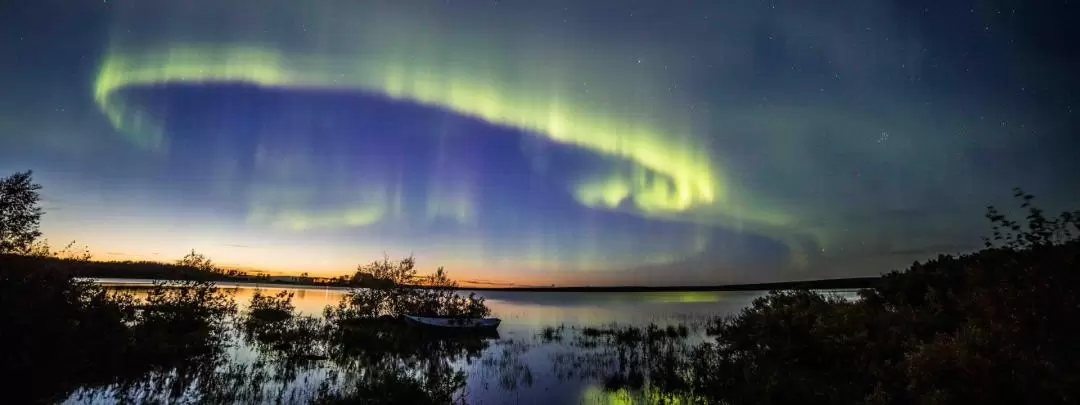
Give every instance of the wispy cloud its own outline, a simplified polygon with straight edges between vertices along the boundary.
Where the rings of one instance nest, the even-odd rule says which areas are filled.
[[[461,283],[473,285],[479,285],[496,286],[505,287],[522,286],[515,283],[494,281],[490,280],[475,279],[473,280],[459,280]]]

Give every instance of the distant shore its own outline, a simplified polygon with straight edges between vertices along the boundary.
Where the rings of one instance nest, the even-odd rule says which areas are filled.
[[[661,292],[712,291],[761,291],[802,289],[815,290],[858,289],[871,287],[880,277],[824,279],[786,282],[741,284],[702,286],[579,286],[553,287],[458,287],[452,289],[462,291],[526,292]],[[342,289],[355,288],[348,286],[321,284],[313,284],[282,282],[273,282],[246,280],[221,280],[221,282],[256,287],[300,287],[309,288],[316,287]],[[123,280],[131,280],[132,284],[148,284],[152,282],[161,280],[138,278],[110,277],[99,279],[107,284],[123,285],[127,283],[116,281]]]
[[[171,264],[151,262],[105,262],[72,260],[53,258],[10,255],[0,255],[0,269],[6,265],[37,268],[66,273],[76,277],[99,279],[180,280],[198,280],[274,286],[332,287],[347,288],[364,286],[347,284],[340,278],[303,277],[299,276],[275,276],[213,273]],[[762,283],[732,284],[707,286],[695,285],[648,286],[559,286],[545,287],[531,286],[475,287],[461,286],[453,289],[469,291],[546,292],[654,292],[677,291],[756,291],[806,289],[818,290],[837,289],[855,289],[871,287],[881,277],[857,277]]]
[[[871,287],[881,277],[858,277],[856,278],[844,278],[809,280],[781,282],[736,284],[705,286],[686,285],[682,286],[577,286],[555,287],[478,287],[474,288],[462,287],[458,290],[483,291],[547,292],[655,292],[678,291],[755,291],[805,289],[819,290],[836,289],[857,289]]]

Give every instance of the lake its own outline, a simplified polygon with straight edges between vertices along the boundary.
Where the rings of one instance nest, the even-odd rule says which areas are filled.
[[[600,336],[585,330],[618,326],[683,325],[687,332],[676,345],[689,345],[705,340],[705,325],[710,318],[737,313],[764,292],[529,292],[475,291],[484,297],[494,316],[502,319],[497,335],[486,337],[478,344],[440,358],[438,362],[419,361],[412,357],[392,361],[314,360],[296,366],[295,362],[282,360],[236,335],[226,350],[225,360],[213,367],[221,381],[193,381],[180,385],[184,391],[177,394],[174,380],[181,377],[167,372],[143,382],[137,387],[85,387],[77,391],[63,403],[117,403],[119,390],[139,402],[306,403],[323,393],[368,377],[378,367],[402,367],[404,376],[432,372],[433,365],[444,365],[463,378],[464,386],[454,385],[454,397],[470,404],[594,404],[651,402],[648,390],[639,383],[621,384],[611,379],[629,365],[633,366],[637,353],[630,349],[630,361],[624,348],[607,347],[586,338]],[[337,288],[219,283],[218,287],[231,293],[242,311],[258,288],[272,294],[282,290],[292,291],[295,308],[306,315],[321,316],[324,307],[337,304],[348,290]],[[115,288],[146,287],[150,280],[99,280],[102,284]],[[225,393],[245,391],[243,395],[227,395],[216,398],[203,397],[201,393],[217,389]],[[854,296],[854,291],[834,291],[844,297]],[[221,384],[236,384],[236,388],[221,389]],[[153,385],[170,383],[169,391]]]

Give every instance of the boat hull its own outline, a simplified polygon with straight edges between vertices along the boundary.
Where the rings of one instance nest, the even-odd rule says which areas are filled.
[[[403,315],[406,319],[416,324],[432,327],[446,329],[462,330],[471,329],[496,329],[502,321],[497,318],[462,318],[440,317],[423,317],[408,315]]]

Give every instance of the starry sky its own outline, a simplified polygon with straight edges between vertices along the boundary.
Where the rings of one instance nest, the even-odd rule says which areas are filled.
[[[564,0],[530,1],[162,0],[11,0],[0,6],[0,172],[32,169],[45,190],[43,230],[53,245],[76,239],[102,259],[173,260],[194,247],[224,265],[278,272],[336,275],[379,257],[415,254],[423,272],[440,265],[463,281],[483,285],[693,285],[875,275],[939,254],[975,250],[988,230],[982,215],[986,204],[1007,204],[1013,187],[1024,187],[1051,212],[1080,206],[1076,132],[1080,107],[1075,1],[716,1]]]

